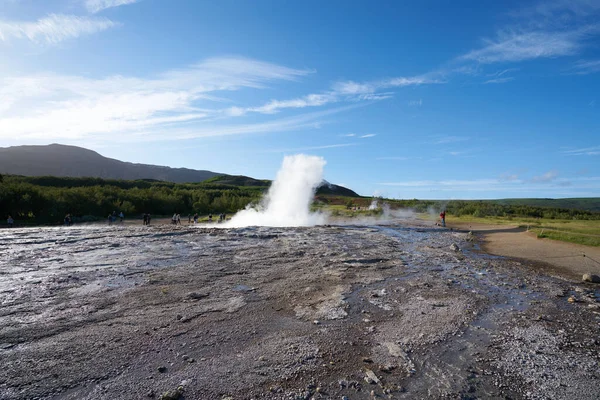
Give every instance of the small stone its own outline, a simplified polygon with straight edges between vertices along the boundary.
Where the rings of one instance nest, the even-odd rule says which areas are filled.
[[[375,373],[371,370],[370,369],[366,369],[365,371],[366,375],[364,379],[367,383],[371,384],[375,384],[379,383],[379,379]]]
[[[593,274],[586,273],[585,275],[584,273],[582,280],[586,282],[596,283],[600,283],[600,276]]]
[[[158,372],[163,373],[165,373],[167,370],[168,369],[164,366],[159,366],[158,368]]]
[[[369,357],[363,357],[362,360],[363,362],[368,363],[373,363],[373,360]]]
[[[578,301],[575,296],[571,296],[568,298],[568,302],[571,303],[576,303]]]
[[[320,321],[316,320],[315,320],[312,322],[316,325],[319,325],[320,323]]]
[[[207,292],[203,293],[197,292],[190,292],[187,294],[187,298],[196,300],[204,298],[209,296],[209,293]]]
[[[458,252],[460,250],[459,246],[454,243],[450,246],[450,249],[456,252]]]

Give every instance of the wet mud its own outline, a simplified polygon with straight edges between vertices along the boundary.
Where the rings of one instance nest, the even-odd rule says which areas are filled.
[[[465,233],[405,223],[381,226],[323,226],[308,228],[263,228],[219,229],[163,226],[100,226],[2,230],[0,241],[0,399],[322,399],[423,398],[600,399],[600,294],[598,287],[546,275],[523,262],[486,255],[479,250],[475,238]]]

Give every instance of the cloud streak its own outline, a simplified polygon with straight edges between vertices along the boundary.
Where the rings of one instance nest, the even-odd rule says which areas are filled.
[[[22,40],[28,40],[37,44],[47,44],[54,45],[66,40],[96,33],[117,26],[118,24],[106,18],[97,18],[83,17],[71,15],[53,14],[52,14],[33,22],[23,21],[12,21],[0,20],[0,42],[8,42],[15,39]]]
[[[217,114],[217,111],[199,107],[200,101],[208,102],[213,92],[238,90],[242,88],[261,88],[270,81],[294,80],[308,72],[250,59],[230,57],[208,59],[186,68],[168,71],[156,77],[145,79],[134,77],[113,76],[101,79],[45,74],[12,78],[0,78],[0,97],[3,101],[0,107],[0,138],[15,138],[80,139],[93,135],[105,135],[112,136],[170,127],[174,124],[197,122]]]
[[[138,2],[138,0],[85,0],[84,4],[87,10],[92,13],[97,13],[103,10],[124,5],[132,4]]]
[[[572,150],[564,151],[562,153],[567,155],[574,156],[591,156],[600,155],[600,146],[592,146],[594,147],[581,148]]]

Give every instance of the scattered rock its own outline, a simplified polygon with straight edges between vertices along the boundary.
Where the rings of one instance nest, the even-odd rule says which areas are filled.
[[[578,301],[576,297],[575,296],[571,296],[568,298],[568,302],[571,303],[576,303]]]
[[[365,372],[366,375],[364,379],[367,383],[372,384],[376,384],[380,382],[379,378],[377,376],[372,370],[368,369],[366,369]]]
[[[180,386],[175,390],[171,391],[168,391],[162,394],[159,398],[159,400],[178,400],[182,398],[183,392],[183,388],[184,387]]]
[[[450,246],[450,249],[456,252],[458,252],[460,250],[459,246],[454,243]]]
[[[189,292],[186,297],[190,299],[198,300],[209,296],[209,293],[207,292]]]
[[[159,371],[157,372],[164,373],[167,371],[167,368],[164,366],[159,366],[157,370]]]
[[[585,275],[584,273],[582,280],[586,282],[596,283],[600,283],[600,276],[593,274],[586,273]]]

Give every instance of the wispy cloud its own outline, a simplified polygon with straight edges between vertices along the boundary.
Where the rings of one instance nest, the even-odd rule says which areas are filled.
[[[14,39],[23,39],[28,40],[37,44],[56,44],[65,40],[76,38],[83,35],[87,35],[108,29],[117,25],[115,22],[105,18],[93,18],[70,15],[55,14],[51,14],[34,22],[24,21],[14,21],[0,20],[0,41],[4,42],[8,42]]]
[[[384,80],[365,82],[346,81],[338,82],[333,85],[333,91],[341,95],[365,95],[374,94],[378,91],[401,87],[426,85],[427,84],[437,84],[444,83],[444,81],[427,75],[419,75],[421,76],[407,77],[398,77]]]
[[[313,146],[294,148],[282,149],[278,149],[266,150],[270,153],[272,152],[279,153],[288,153],[302,151],[319,150],[337,148],[349,147],[358,145],[356,143],[345,143],[341,144],[334,144],[317,146]]]
[[[262,106],[241,108],[242,107],[232,107],[224,111],[231,116],[241,116],[250,113],[274,114],[284,109],[314,107],[321,106],[338,101],[337,97],[331,93],[327,93],[323,94],[310,94],[299,98],[287,100],[272,100]]]
[[[591,156],[600,155],[600,146],[591,146],[593,147],[582,148],[564,151],[562,153],[567,155],[576,156]]]
[[[431,141],[432,144],[436,144],[437,145],[453,143],[462,142],[470,140],[470,138],[469,137],[459,136],[434,136]]]
[[[414,106],[421,107],[423,103],[422,99],[418,99],[420,100],[410,100],[408,103],[409,106]]]
[[[530,182],[537,183],[548,183],[553,181],[557,178],[558,174],[557,170],[552,170],[547,172],[542,175],[531,178]]]
[[[514,80],[514,77],[505,77],[503,78],[497,78],[488,80],[483,83],[485,84],[497,84],[509,82]]]
[[[581,60],[574,64],[573,69],[574,73],[580,75],[585,75],[600,72],[600,60],[593,60],[587,61]]]
[[[88,11],[92,13],[96,13],[109,8],[116,7],[124,5],[132,4],[137,2],[140,0],[84,0],[84,4]]]
[[[401,161],[405,161],[410,160],[415,158],[413,157],[395,156],[388,156],[384,157],[377,157],[376,160],[390,160]]]
[[[3,101],[0,110],[0,138],[82,138],[92,135],[125,135],[140,131],[152,130],[178,123],[188,123],[204,119],[217,111],[198,107],[201,101],[207,102],[214,92],[232,91],[244,88],[262,88],[268,82],[276,80],[293,80],[309,72],[250,59],[231,57],[209,59],[186,68],[166,72],[156,77],[147,79],[132,77],[113,76],[101,79],[93,79],[75,76],[39,75],[10,78],[0,78],[0,97]]]
[[[375,134],[367,134],[359,136],[359,138],[369,138],[374,137],[377,135]]]
[[[469,52],[461,57],[466,60],[473,60],[484,64],[488,64],[502,62],[515,62],[540,58],[549,58],[561,56],[569,56],[577,54],[582,46],[581,41],[597,30],[597,28],[588,27],[574,31],[560,32],[500,32],[496,39],[487,39],[483,48]]]
[[[592,38],[600,34],[600,26],[597,21],[600,5],[597,1],[583,0],[552,0],[540,2],[533,6],[521,8],[508,13],[512,17],[510,23],[496,33],[495,37],[484,39],[482,47],[471,51],[458,59],[469,60],[485,64],[509,62],[517,62],[542,58],[554,58],[579,54]]]
[[[544,179],[535,181],[518,179],[512,180],[483,178],[479,179],[465,180],[412,180],[392,182],[384,182],[378,183],[378,185],[417,189],[422,191],[433,192],[439,191],[452,193],[463,192],[463,193],[494,192],[502,194],[507,192],[520,193],[534,193],[544,191],[551,187],[556,188],[569,187],[570,192],[566,193],[572,196],[575,191],[580,191],[584,193],[588,193],[592,190],[596,190],[600,189],[600,177],[582,177],[562,178],[552,177],[549,179]]]
[[[346,134],[342,134],[338,136],[345,137],[353,137],[357,136],[357,135],[353,133],[350,133]]]

